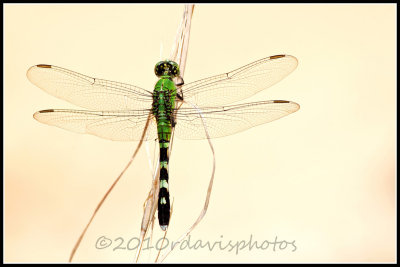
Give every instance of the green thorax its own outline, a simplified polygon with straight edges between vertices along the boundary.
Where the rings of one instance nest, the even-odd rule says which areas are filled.
[[[155,88],[153,92],[153,113],[158,121],[162,117],[166,117],[168,120],[172,114],[173,109],[175,106],[176,88],[174,83],[169,76],[161,76],[157,83],[156,82]]]
[[[175,84],[169,76],[161,76],[159,80],[156,84],[153,93],[153,101],[152,112],[156,119],[157,123],[157,129],[160,147],[168,146],[168,142],[170,141],[171,131],[172,126],[173,110],[175,106],[176,90]]]

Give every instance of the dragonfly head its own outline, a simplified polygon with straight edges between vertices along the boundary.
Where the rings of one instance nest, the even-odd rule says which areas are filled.
[[[166,76],[170,76],[173,78],[179,76],[180,72],[178,64],[176,62],[168,60],[164,60],[166,61],[161,61],[156,64],[154,70],[157,77]]]

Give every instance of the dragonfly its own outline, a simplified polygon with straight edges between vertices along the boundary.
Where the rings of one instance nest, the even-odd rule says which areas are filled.
[[[297,111],[300,106],[295,102],[283,100],[272,100],[238,104],[234,103],[249,97],[277,83],[293,71],[298,65],[297,59],[293,56],[283,54],[263,58],[232,71],[187,83],[181,78],[178,64],[170,60],[159,61],[155,66],[154,71],[158,79],[152,91],[128,84],[91,77],[63,68],[52,65],[41,64],[30,67],[26,74],[29,80],[47,93],[85,109],[83,110],[61,109],[46,109],[34,113],[34,118],[42,123],[75,132],[90,134],[106,139],[120,141],[144,141],[158,139],[159,149],[160,187],[158,201],[158,219],[161,229],[165,231],[169,225],[170,213],[170,205],[168,181],[169,147],[172,129],[178,138],[187,139],[195,139],[218,138],[234,134],[258,125],[273,121]]]

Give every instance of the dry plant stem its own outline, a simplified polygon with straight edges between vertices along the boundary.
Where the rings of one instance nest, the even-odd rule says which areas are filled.
[[[177,59],[177,55],[180,41],[180,38],[183,33],[182,29],[183,29],[184,22],[186,17],[186,7],[185,5],[185,10],[179,27],[178,28],[177,33],[175,39],[174,45],[172,51],[172,53],[170,57],[171,60]]]
[[[199,115],[202,121],[209,145],[213,155],[213,167],[211,177],[208,188],[206,198],[203,209],[202,210],[199,216],[193,225],[182,235],[178,239],[175,243],[174,241],[174,246],[171,246],[169,250],[165,253],[161,259],[161,263],[164,260],[175,247],[177,245],[185,238],[189,235],[189,234],[198,224],[203,218],[205,215],[207,211],[210,199],[213,183],[216,165],[214,149],[208,133],[206,123],[203,117],[200,109],[195,105],[188,102],[185,102],[193,106],[197,109]]]
[[[180,69],[181,77],[183,78],[186,62],[188,47],[192,14],[194,9],[194,5],[185,5],[185,9],[176,37],[173,50],[170,59],[178,63]],[[148,231],[148,227],[154,224],[155,213],[157,209],[157,205],[159,188],[159,175],[158,164],[157,164],[155,173],[157,174],[153,180],[152,187],[148,195],[148,197],[145,203],[145,207],[143,217],[142,219],[139,248],[136,253],[135,262],[137,262],[141,253],[142,245]],[[174,133],[174,129],[172,129],[171,137],[171,141],[169,153],[169,157],[171,156]],[[164,235],[164,240],[167,232],[167,230]],[[158,255],[156,260],[157,262]],[[171,214],[172,216],[172,209]]]
[[[173,54],[173,57],[170,58],[176,62],[177,62],[180,68],[180,74],[182,78],[183,78],[185,70],[189,41],[192,16],[194,11],[194,6],[193,4],[191,5],[185,5],[184,17],[183,22],[184,22],[183,29],[180,40],[179,45],[177,45],[177,49],[179,52],[175,52],[174,50]],[[178,56],[176,57],[176,53],[178,53]]]
[[[135,262],[137,262],[139,258],[142,247],[143,241],[147,233],[149,226],[154,224],[155,213],[157,209],[157,204],[159,189],[159,176],[158,165],[157,165],[153,179],[152,186],[145,203],[144,213],[142,218],[140,238],[139,248],[138,249],[135,256]]]
[[[185,8],[184,17],[182,21],[184,23],[184,29],[182,29],[182,33],[180,36],[180,45],[176,45],[176,49],[172,55],[173,60],[179,64],[181,72],[181,77],[183,77],[184,72],[186,64],[186,60],[187,56],[190,33],[191,20],[193,13],[194,9],[194,5],[186,5]],[[195,222],[178,240],[175,244],[177,244],[180,242],[195,228],[205,215],[208,208],[209,203],[211,194],[215,171],[215,165],[216,167],[215,158],[215,154],[214,149],[209,136],[206,125],[200,110],[195,105],[191,104],[193,106],[197,109],[202,121],[213,156],[213,166],[212,173],[207,192],[205,203],[203,208],[199,216]],[[162,256],[161,262],[166,258],[176,245],[170,249]],[[175,57],[179,54],[179,58],[178,61]],[[179,33],[178,31],[177,40],[179,37]],[[179,105],[179,103],[176,104]]]
[[[134,153],[126,166],[107,191],[101,200],[98,204],[89,221],[81,234],[74,247],[71,253],[69,260],[69,262],[71,262],[75,254],[75,253],[79,246],[87,230],[94,218],[100,208],[112,190],[126,171],[131,164],[133,160],[136,156],[143,142],[144,137],[148,127],[150,121],[151,113],[149,113],[146,125],[142,134],[141,139]]]

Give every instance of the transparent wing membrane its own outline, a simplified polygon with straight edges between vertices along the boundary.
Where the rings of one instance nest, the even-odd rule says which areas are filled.
[[[152,93],[144,89],[127,84],[94,78],[72,71],[52,65],[42,65],[31,66],[27,72],[28,79],[34,84],[48,93],[59,98],[81,107],[93,110],[130,110],[145,109],[150,107],[152,102]]]
[[[278,55],[261,59],[230,72],[214,76],[194,82],[186,84],[182,86],[183,96],[184,99],[199,106],[216,106],[230,104],[247,98],[273,85],[281,80],[289,74],[296,68],[298,63],[295,57],[287,55]]]
[[[135,141],[140,140],[144,131],[150,110],[112,111],[96,111],[74,110],[50,109],[48,110],[43,110],[35,113],[34,118],[40,122],[78,133],[85,133],[95,135],[102,138],[119,141]],[[143,139],[146,140],[157,139],[155,120],[152,119],[149,124],[145,135]]]
[[[282,55],[276,55],[259,60],[227,73],[214,76],[183,85],[178,91],[179,95],[183,95],[183,103],[178,97],[180,108],[175,111],[176,128],[175,132],[178,137],[185,139],[202,139],[206,138],[202,121],[197,109],[187,103],[192,103],[200,108],[211,138],[223,137],[245,130],[254,126],[275,120],[299,110],[299,105],[289,101],[275,100],[227,106],[227,104],[247,98],[271,86],[281,80],[293,71],[297,66],[297,60],[294,56]],[[111,140],[126,141],[140,140],[152,107],[153,98],[152,93],[146,90],[132,85],[94,78],[69,70],[51,65],[42,64],[31,67],[27,73],[28,79],[34,84],[50,94],[74,104],[94,111],[76,110],[45,110],[34,113],[34,118],[43,123],[80,133],[87,133]],[[149,124],[144,140],[158,138],[154,117]]]
[[[200,113],[204,119],[208,132],[211,138],[216,138],[231,135],[245,130],[258,125],[273,121],[299,110],[299,105],[295,102],[280,100],[272,100],[270,101],[265,101],[250,103],[220,107],[211,107],[201,108],[200,112],[186,103],[177,111],[176,118],[177,123],[175,127],[175,132],[176,136],[182,139],[207,139]]]

